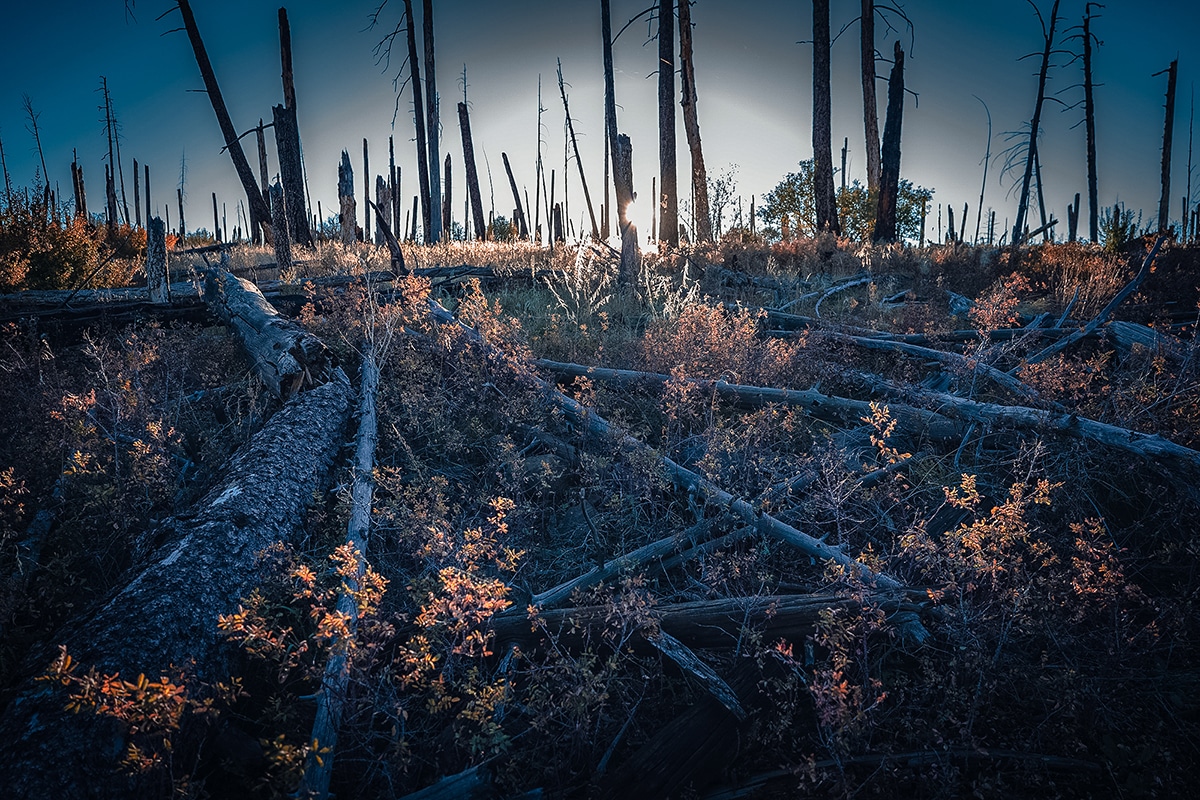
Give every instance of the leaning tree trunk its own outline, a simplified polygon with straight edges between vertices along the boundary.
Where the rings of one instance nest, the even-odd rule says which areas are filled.
[[[676,139],[674,98],[675,92],[674,29],[674,3],[670,0],[659,0],[658,50],[659,144],[660,175],[658,204],[659,208],[659,238],[670,246],[677,248],[679,243]]]
[[[1012,233],[1012,242],[1014,246],[1020,244],[1023,239],[1034,167],[1037,157],[1037,140],[1049,66],[1053,48],[1053,42],[1060,0],[1055,0],[1052,7],[1049,25],[1044,36],[1044,47],[1039,75],[1038,90],[1033,117],[1031,118],[1026,162],[1016,218]]]
[[[502,158],[514,200],[514,223],[517,227],[517,233],[520,239],[529,239],[529,230],[522,204],[518,188],[513,175],[507,153],[502,152]]]
[[[690,0],[678,0],[681,74],[681,101],[685,130],[691,155],[694,223],[696,239],[701,242],[713,241],[706,172],[696,106],[696,95],[693,62],[690,9]]]
[[[841,233],[837,214],[832,161],[831,112],[831,75],[830,56],[831,44],[829,0],[813,0],[813,119],[812,140],[814,155],[814,194],[817,231],[829,230],[835,234]]]
[[[441,240],[443,233],[442,218],[442,193],[438,172],[440,164],[438,143],[440,134],[439,113],[439,99],[436,89],[436,79],[433,22],[433,0],[423,0],[423,32],[425,63],[425,95],[428,120],[427,134],[428,138],[428,154],[430,193],[429,197],[430,211],[430,227],[428,233],[428,243],[435,243]]]
[[[866,156],[867,182],[870,196],[877,196],[881,175],[881,149],[878,116],[876,85],[874,16],[875,12],[875,0],[861,0],[860,53]]]
[[[291,242],[305,246],[311,246],[313,241],[305,199],[302,152],[299,133],[293,72],[290,29],[286,8],[278,8],[281,60],[281,72],[285,104],[273,107],[273,115],[281,179],[283,185]]]
[[[1161,194],[1158,217],[1158,229],[1160,233],[1166,232],[1169,222],[1170,185],[1171,173],[1171,158],[1178,59],[1171,62],[1168,68],[1168,86],[1166,96],[1165,124],[1163,137],[1161,179]]]
[[[904,54],[897,40],[894,47],[894,64],[889,79],[887,112],[883,142],[880,190],[873,236],[873,242],[894,241],[897,237],[897,212],[901,149],[901,135],[904,93]]]
[[[176,0],[205,85],[205,91],[212,105],[228,151],[247,197],[249,209],[263,225],[268,225],[271,217],[270,211],[254,178],[252,171],[244,153],[220,91],[213,69],[202,40],[188,0]]]
[[[564,106],[564,110],[569,141],[573,150],[579,173],[583,192],[590,219],[593,239],[600,239],[600,233],[588,188],[582,160],[580,156],[569,108],[561,66],[561,60],[558,60],[558,78],[561,96]]]
[[[306,506],[324,485],[328,469],[339,448],[353,395],[342,370],[334,369],[326,382],[291,399],[233,458],[222,480],[188,512],[160,523],[148,537],[155,548],[146,568],[87,620],[67,629],[59,639],[77,665],[134,682],[141,673],[153,680],[185,668],[188,697],[200,701],[208,687],[231,678],[239,655],[218,629],[218,615],[233,613],[259,582],[258,554],[277,541],[293,541],[303,524]],[[0,741],[5,742],[0,777],[7,798],[136,798],[162,797],[161,772],[132,778],[118,766],[129,742],[129,725],[91,711],[67,712],[68,697],[59,682],[30,680],[0,716]],[[197,752],[207,733],[206,715],[183,714],[180,729],[170,733],[175,757]],[[43,654],[43,663],[28,666],[40,673],[50,665],[50,654]]]
[[[407,27],[407,40],[409,55],[410,75],[413,99],[413,110],[418,162],[418,175],[422,208],[423,230],[426,242],[430,242],[432,219],[430,176],[424,105],[415,33],[415,21],[411,0],[404,0],[405,14],[408,20]]]
[[[458,103],[458,112],[463,149],[468,191],[471,206],[476,238],[481,241],[486,239],[486,225],[483,213],[479,182],[473,147],[468,108],[465,103]]]
[[[1092,50],[1092,35],[1090,30],[1091,16],[1090,7],[1094,3],[1086,3],[1083,25],[1083,53],[1086,147],[1088,178],[1089,216],[1089,240],[1094,244],[1099,241],[1098,212],[1098,189],[1095,128],[1095,110],[1093,93]]]

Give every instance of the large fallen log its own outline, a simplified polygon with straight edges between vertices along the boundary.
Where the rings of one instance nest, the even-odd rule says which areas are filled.
[[[152,533],[155,546],[148,566],[90,617],[71,626],[59,640],[78,664],[134,681],[140,673],[155,678],[185,669],[189,694],[203,695],[207,686],[229,680],[238,653],[218,631],[218,615],[232,613],[258,582],[257,555],[275,541],[293,541],[303,521],[306,506],[321,487],[341,441],[353,394],[342,371],[336,368],[326,383],[289,400],[233,458],[223,478],[190,512],[165,520]],[[117,768],[126,746],[126,725],[91,711],[67,712],[67,693],[56,683],[28,681],[0,716],[0,742],[4,742],[4,758],[0,760],[0,785],[8,798],[133,798],[162,796],[154,774],[132,778]],[[202,723],[185,715],[182,730],[173,733],[176,753],[195,751],[184,743],[202,737]],[[38,673],[50,666],[51,654],[45,653],[28,668]]]
[[[299,391],[326,382],[335,366],[331,353],[320,340],[297,323],[281,316],[252,283],[226,272],[213,271],[207,276],[204,297],[206,302],[226,324],[235,329],[243,349],[252,363],[254,369],[272,394],[286,400]]]

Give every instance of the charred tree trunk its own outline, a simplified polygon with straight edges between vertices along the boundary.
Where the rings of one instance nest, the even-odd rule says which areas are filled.
[[[830,56],[831,44],[829,0],[813,0],[813,119],[812,140],[814,155],[814,192],[816,225],[817,231],[828,230],[835,234],[841,234],[837,213],[832,160],[831,110],[831,75]]]
[[[599,228],[594,211],[587,184],[582,160],[579,155],[579,151],[571,117],[561,69],[561,60],[558,60],[558,77],[560,92],[564,105],[564,109],[569,140],[573,151],[579,172],[583,191],[591,225],[592,236],[595,240],[600,238]]]
[[[133,160],[133,182],[134,206],[135,226],[141,229],[142,225],[141,205],[139,186],[139,174],[138,163],[136,159]]]
[[[270,193],[272,212],[273,243],[277,266],[281,274],[289,273],[292,268],[291,246],[288,221],[283,189],[278,181],[271,186]]]
[[[375,206],[379,209],[379,213],[385,221],[390,214],[390,204],[387,193],[387,183],[381,175],[377,175],[375,183]],[[384,246],[388,243],[381,227],[379,226],[377,217],[375,233],[375,245]]]
[[[614,184],[618,208],[622,244],[618,280],[623,288],[630,290],[637,285],[640,271],[640,252],[636,227],[627,214],[628,205],[633,201],[632,156],[631,141],[626,134],[618,134],[614,162]]]
[[[517,233],[520,239],[529,239],[529,231],[528,226],[522,206],[518,188],[513,175],[507,154],[502,152],[502,158],[505,169],[510,185],[514,200],[514,223],[517,227]]]
[[[152,304],[165,304],[170,302],[169,289],[169,277],[165,239],[165,224],[159,216],[149,220],[147,226],[147,246],[146,267],[148,294]]]
[[[262,224],[267,224],[271,217],[270,211],[256,183],[225,104],[188,0],[176,0],[204,82],[206,92],[212,105],[228,151],[247,197],[250,210]]]
[[[1068,205],[1068,241],[1073,243],[1077,240],[1078,224],[1080,209],[1081,197],[1080,193],[1076,193],[1074,197],[1074,203]]]
[[[1158,215],[1158,229],[1160,233],[1166,232],[1169,222],[1170,187],[1171,175],[1171,159],[1173,131],[1178,59],[1171,62],[1167,70],[1168,76],[1168,85],[1166,95],[1166,105],[1162,152],[1161,183],[1161,194]]]
[[[442,228],[444,237],[448,239],[452,237],[452,187],[451,156],[447,152],[444,162],[444,177],[443,181],[444,195],[442,205]]]
[[[151,194],[150,169],[148,165],[143,165],[144,173],[145,205],[145,216],[148,225],[151,216]],[[83,210],[85,218],[87,213],[86,208],[86,200],[83,194],[83,175],[81,169],[80,174],[80,187],[81,197],[83,204]]]
[[[426,124],[423,93],[421,82],[415,31],[415,20],[411,0],[404,0],[405,14],[408,20],[407,27],[407,40],[409,55],[410,74],[413,100],[413,110],[417,152],[419,186],[422,209],[423,230],[426,242],[430,241],[432,220],[429,154],[426,135]]]
[[[894,44],[894,63],[889,80],[887,114],[885,124],[879,196],[873,238],[874,242],[893,241],[897,238],[897,213],[901,150],[901,136],[904,94],[904,54],[898,41]]]
[[[1099,241],[1098,212],[1098,186],[1096,158],[1095,117],[1093,74],[1092,67],[1092,37],[1090,25],[1092,19],[1091,6],[1095,3],[1086,3],[1083,25],[1083,52],[1086,149],[1088,177],[1089,215],[1089,240],[1094,244]]]
[[[675,116],[674,3],[670,0],[659,0],[658,55],[659,139],[660,180],[659,185],[659,237],[673,248],[677,248],[679,243],[676,135]]]
[[[351,161],[347,151],[343,150],[338,172],[338,191],[340,206],[339,212],[340,230],[340,239],[343,244],[349,245],[356,241],[357,237],[356,224],[356,203],[354,195],[353,176]]]
[[[694,226],[696,239],[700,242],[712,242],[712,233],[706,172],[697,113],[691,30],[690,0],[678,0],[681,74],[681,101],[685,130],[691,157]]]
[[[363,140],[363,171],[362,176],[363,180],[364,202],[364,219],[362,233],[362,241],[368,244],[371,240],[370,227],[371,212],[370,205],[371,201],[370,197],[371,189],[369,162],[369,152],[368,141],[365,137]]]
[[[177,245],[179,247],[185,246],[186,230],[186,225],[184,213],[184,202],[182,188],[177,188],[177,202],[179,214],[179,241]]]
[[[458,111],[467,183],[467,189],[469,194],[476,239],[483,241],[486,237],[486,225],[483,213],[479,182],[475,159],[467,104],[458,102]]]
[[[275,134],[289,228],[289,235],[294,243],[304,246],[311,246],[313,241],[305,199],[302,151],[299,133],[292,61],[290,29],[286,8],[280,7],[278,13],[281,60],[281,75],[285,105],[273,107]]]
[[[863,101],[867,180],[869,196],[877,197],[881,176],[881,149],[878,116],[876,85],[874,16],[875,12],[874,0],[861,0],[860,52],[861,78]]]
[[[442,194],[438,172],[440,164],[439,149],[440,126],[439,121],[439,99],[436,89],[436,80],[432,0],[423,0],[423,30],[425,65],[425,95],[428,120],[427,134],[428,142],[430,224],[426,243],[436,243],[442,239]]]
[[[1053,42],[1060,0],[1055,0],[1052,8],[1048,27],[1043,26],[1044,38],[1044,46],[1039,74],[1038,89],[1034,112],[1030,124],[1027,155],[1017,213],[1012,233],[1012,242],[1014,246],[1020,244],[1024,238],[1024,233],[1035,164],[1037,160],[1037,141],[1050,61],[1053,50]]]

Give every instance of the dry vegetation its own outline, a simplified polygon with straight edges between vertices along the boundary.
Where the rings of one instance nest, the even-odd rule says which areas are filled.
[[[451,776],[491,783],[497,795],[743,797],[1180,797],[1200,766],[1196,463],[1139,455],[1044,427],[969,422],[939,400],[942,393],[998,404],[1053,409],[1200,449],[1200,387],[1194,331],[1200,253],[1168,246],[1149,280],[1116,314],[1167,337],[1151,348],[1096,335],[1036,364],[1023,363],[1053,338],[1019,325],[1077,329],[1134,277],[1148,244],[1114,255],[1079,245],[1043,245],[1021,253],[956,245],[930,248],[862,247],[828,237],[773,244],[731,235],[719,244],[648,258],[636,295],[617,291],[613,255],[603,247],[550,251],[521,244],[405,248],[409,267],[491,266],[496,276],[467,282],[444,275],[323,291],[312,288],[297,318],[333,348],[352,376],[367,323],[396,334],[381,358],[380,422],[367,577],[354,590],[361,622],[351,638],[334,606],[358,559],[344,548],[350,468],[344,463],[311,508],[304,537],[261,553],[259,586],[238,608],[214,609],[243,669],[215,686],[190,682],[186,663],[169,676],[102,675],[58,652],[59,634],[139,571],[151,522],[187,510],[279,403],[261,390],[223,327],[207,323],[100,323],[84,331],[6,311],[0,356],[0,576],[0,708],[34,676],[53,679],[64,705],[120,720],[126,743],[111,768],[142,774],[148,796],[290,797],[312,746],[313,696],[332,651],[348,654],[351,680],[336,753],[333,788],[339,797],[398,797]],[[707,492],[677,487],[656,456],[666,456],[782,523],[815,537],[910,588],[897,593],[802,553]],[[387,269],[388,256],[373,247],[324,244],[291,275],[257,274],[268,250],[234,249],[230,268],[290,283]],[[722,394],[720,381],[873,402],[863,413]],[[596,434],[549,399],[543,384],[558,375],[564,392],[648,447]],[[674,638],[737,695],[740,716],[714,700],[708,683],[665,652]],[[669,376],[625,382],[551,372],[541,359]],[[867,348],[851,338],[869,329],[962,358]],[[425,302],[432,294],[473,330],[433,322]],[[539,606],[537,597],[592,570],[599,578]],[[1018,396],[981,367],[1010,372],[1030,391]],[[929,636],[923,643],[901,632],[914,614]],[[919,408],[944,414],[939,425],[915,426]],[[651,559],[622,557],[664,540]],[[137,280],[132,262],[107,281]]]

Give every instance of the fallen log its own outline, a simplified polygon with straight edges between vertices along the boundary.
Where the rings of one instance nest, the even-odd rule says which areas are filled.
[[[235,329],[244,351],[252,363],[254,370],[276,398],[287,399],[300,391],[325,382],[331,377],[335,364],[332,354],[318,338],[296,323],[279,315],[254,285],[227,272],[211,271],[206,280],[204,300],[226,324]]]
[[[813,389],[801,390],[731,384],[721,380],[687,379],[704,390],[710,390],[742,407],[758,408],[770,404],[784,405],[799,409],[813,418],[835,423],[857,423],[874,415],[870,402],[823,394]],[[672,380],[671,376],[655,373],[597,367],[538,359],[533,364],[560,377],[587,377],[620,386],[660,386]],[[903,429],[914,436],[924,436],[941,441],[955,439],[960,433],[958,425],[938,413],[908,406],[890,409]]]
[[[274,542],[294,540],[313,494],[322,488],[329,467],[339,447],[351,403],[351,386],[340,369],[334,369],[325,384],[291,398],[233,458],[222,479],[187,513],[166,520],[151,532],[152,554],[147,567],[89,618],[70,627],[59,640],[78,664],[134,681],[139,673],[154,677],[185,669],[189,696],[200,696],[218,681],[229,681],[238,653],[218,630],[218,614],[231,613],[258,583],[257,555]],[[57,683],[28,681],[0,716],[0,741],[5,742],[5,757],[0,760],[0,783],[7,797],[136,798],[161,796],[153,774],[133,778],[117,768],[126,746],[126,725],[91,711],[67,712],[68,696]],[[194,752],[194,741],[203,737],[203,723],[185,715],[181,729],[173,734],[175,753]],[[41,673],[53,659],[45,652],[28,668]]]

